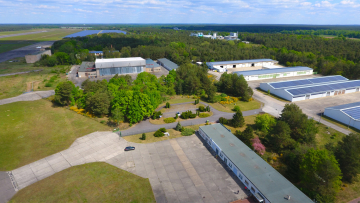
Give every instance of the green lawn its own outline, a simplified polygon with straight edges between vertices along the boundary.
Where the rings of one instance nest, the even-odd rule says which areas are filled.
[[[4,74],[11,73],[21,72],[35,70],[47,68],[48,69],[52,69],[48,67],[34,67],[33,64],[27,64],[24,57],[18,57],[20,58],[15,58],[11,60],[3,62],[0,63],[0,74]],[[18,60],[18,62],[10,62],[10,61]]]
[[[26,42],[22,42],[8,43],[0,43],[0,53],[6,52],[12,50],[26,46],[33,44],[35,43],[31,42],[28,42],[24,41]]]
[[[246,111],[255,109],[259,109],[261,106],[261,102],[257,101],[258,100],[254,100],[249,102],[240,101],[234,102],[236,103],[228,104],[212,103],[209,105],[217,110],[225,112],[233,113],[235,111],[231,110],[235,107],[233,106],[239,106],[241,111]]]
[[[135,203],[156,203],[149,180],[120,169],[106,163],[90,163],[69,168],[33,184],[17,192],[10,202],[12,203],[21,202],[76,202],[106,202]]]
[[[325,116],[322,116],[321,119],[322,119],[329,122],[334,124],[340,127],[350,131],[351,132],[356,133],[360,133],[360,130],[359,130],[355,128],[351,127],[347,128],[349,127],[345,124],[339,122],[335,120]]]
[[[4,35],[17,34],[22,33],[35,32],[44,30],[46,29],[33,29],[29,30],[25,30],[11,31],[4,31],[0,32],[0,36]]]
[[[94,120],[67,109],[59,107],[54,107],[50,101],[44,100],[38,100],[29,102],[18,102],[4,105],[0,105],[0,171],[4,171],[11,170],[30,163],[65,149],[69,147],[77,138],[96,131],[109,131],[113,129]]]
[[[316,135],[316,140],[317,146],[321,148],[325,146],[328,143],[332,143],[336,144],[346,135],[322,124],[316,124],[319,130],[319,131]]]

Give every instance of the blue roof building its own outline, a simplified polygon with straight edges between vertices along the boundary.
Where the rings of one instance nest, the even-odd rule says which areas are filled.
[[[357,102],[353,103],[341,105],[325,108],[324,115],[350,127],[353,127],[359,130],[360,130],[360,102]]]

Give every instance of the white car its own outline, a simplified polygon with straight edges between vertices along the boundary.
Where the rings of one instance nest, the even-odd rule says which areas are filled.
[[[41,46],[39,46],[35,48],[41,49]]]

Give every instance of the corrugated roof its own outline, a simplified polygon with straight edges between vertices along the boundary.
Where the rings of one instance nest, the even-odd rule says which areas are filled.
[[[327,109],[331,109],[340,110],[351,108],[360,106],[360,102],[354,102],[356,103],[352,103],[335,106],[325,108]]]
[[[360,80],[348,80],[346,81],[336,81],[331,83],[319,84],[315,85],[315,84],[307,86],[301,87],[299,87],[284,89],[292,95],[295,96],[318,93],[324,93],[330,91],[342,90],[349,89],[354,89],[360,87]]]
[[[275,63],[279,62],[271,59],[251,59],[249,60],[242,60],[226,61],[211,62],[207,62],[208,65],[219,65],[234,64],[249,63],[266,62],[277,62]]]
[[[296,187],[265,161],[230,132],[220,124],[215,124],[211,125],[203,126],[200,127],[221,149],[224,153],[232,162],[256,187],[270,202],[277,203],[313,203],[311,199],[309,198]],[[284,199],[289,195],[291,196],[291,200]]]
[[[96,68],[104,68],[121,67],[130,67],[141,66],[145,66],[146,64],[146,60],[140,57],[129,57],[127,58],[119,58],[101,59],[96,59],[95,64]]]
[[[146,68],[153,68],[160,67],[160,65],[155,62],[151,59],[147,58],[146,61]]]
[[[82,62],[82,63],[78,71],[79,72],[89,72],[96,71],[95,66],[95,62]]]
[[[162,58],[157,60],[162,63],[163,65],[164,63],[164,68],[168,69],[169,71],[175,69],[177,69],[179,66],[173,62],[165,58]]]
[[[286,81],[274,82],[266,83],[275,89],[283,89],[292,87],[303,86],[310,86],[314,84],[327,83],[339,82],[343,81],[347,81],[348,79],[340,75],[336,75],[332,76],[328,76],[313,78],[297,80],[290,80]]]
[[[299,67],[288,67],[284,68],[270,69],[264,69],[248,71],[241,71],[233,72],[239,75],[247,76],[254,75],[275,74],[273,73],[295,72],[296,71],[305,71],[312,70],[311,68],[307,67],[297,66]]]

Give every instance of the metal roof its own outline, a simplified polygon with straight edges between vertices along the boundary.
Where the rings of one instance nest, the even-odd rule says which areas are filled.
[[[354,89],[360,87],[360,80],[355,80],[351,81],[349,80],[347,81],[330,83],[315,85],[307,86],[303,87],[291,88],[285,90],[291,94],[291,95],[296,96],[309,94],[320,93],[324,93],[330,91],[340,90],[349,89]]]
[[[310,85],[320,83],[324,83],[328,82],[329,83],[333,82],[344,81],[348,80],[348,79],[340,75],[337,75],[333,76],[328,76],[315,78],[296,80],[291,80],[287,81],[275,82],[268,83],[268,85],[269,85],[275,89],[283,89],[291,87],[302,86]]]
[[[224,127],[220,124],[213,124],[199,127],[220,147],[223,152],[231,161],[262,194],[264,196],[271,202],[276,203],[313,203],[313,201],[309,198],[296,187],[265,161]],[[290,195],[291,199],[290,201],[285,198]]]
[[[275,62],[275,63],[279,62],[271,59],[251,59],[249,60],[242,60],[226,61],[211,62],[207,62],[208,65],[221,65],[234,64],[249,63],[266,62]]]
[[[101,59],[96,59],[95,64],[96,68],[104,68],[121,67],[130,67],[141,66],[145,66],[146,64],[146,60],[140,57],[128,57],[126,58],[119,58]]]
[[[159,67],[161,66],[152,60],[153,59],[147,58],[146,61],[146,68],[154,68]]]
[[[312,70],[311,68],[307,67],[297,66],[299,67],[288,67],[284,68],[270,69],[250,70],[252,71],[241,71],[233,72],[239,75],[247,76],[256,75],[272,74],[277,73],[292,72],[301,71],[305,71]]]
[[[95,53],[102,54],[104,52],[102,51],[89,51],[89,53]]]
[[[165,58],[161,58],[161,59],[156,60],[160,62],[163,64],[164,64],[164,68],[165,68],[170,71],[170,70],[177,69],[179,66],[173,62]]]
[[[354,107],[356,107],[360,106],[360,102],[354,102],[356,103],[352,103],[335,106],[325,108],[327,109],[331,109],[340,110],[351,108]]]
[[[82,62],[82,63],[78,71],[79,72],[89,72],[96,71],[95,66],[95,62]]]
[[[341,112],[355,120],[360,120],[360,102],[357,102],[353,103],[341,105],[325,108],[325,112],[328,109],[336,110],[340,110]]]

